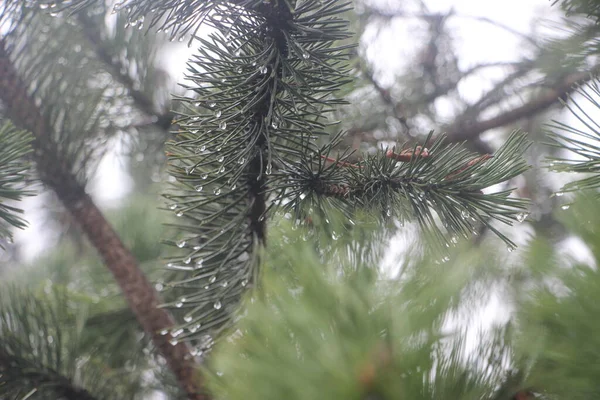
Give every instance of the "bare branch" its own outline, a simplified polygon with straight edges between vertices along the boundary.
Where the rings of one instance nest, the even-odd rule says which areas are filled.
[[[447,134],[450,140],[455,141],[460,141],[473,140],[485,131],[507,125],[515,122],[523,118],[532,116],[548,109],[552,106],[557,104],[559,100],[564,98],[574,91],[576,85],[593,79],[600,71],[600,66],[597,66],[589,72],[579,72],[568,75],[553,87],[531,101],[525,104],[486,120],[455,124],[447,129]]]

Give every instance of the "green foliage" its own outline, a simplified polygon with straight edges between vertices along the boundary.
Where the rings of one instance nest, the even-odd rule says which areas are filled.
[[[96,165],[109,146],[128,136],[139,142],[141,148],[149,148],[150,137],[155,138],[157,132],[146,129],[138,129],[146,134],[143,139],[139,138],[137,126],[148,125],[148,118],[161,119],[166,104],[154,104],[153,97],[166,88],[157,80],[161,72],[154,67],[156,51],[161,48],[161,42],[147,36],[137,30],[124,30],[125,22],[117,19],[118,27],[113,30],[108,27],[104,17],[109,12],[104,2],[95,2],[94,6],[71,18],[18,0],[9,0],[0,10],[0,21],[3,25],[2,39],[22,80],[28,88],[49,127],[38,140],[55,149],[71,173],[77,176],[83,184],[95,170]],[[164,127],[159,134],[163,137],[158,143],[164,143]],[[22,125],[27,121],[12,121],[17,125]]]
[[[347,9],[347,5],[331,0],[320,2],[313,0],[293,5],[280,1],[272,3],[249,2],[245,8],[221,4],[207,18],[207,22],[217,30],[206,39],[197,38],[201,46],[193,60],[188,65],[190,84],[186,87],[198,96],[181,99],[186,110],[178,118],[179,136],[170,146],[171,172],[179,182],[174,191],[165,196],[172,202],[169,206],[182,221],[174,225],[178,232],[177,240],[169,242],[181,250],[169,260],[167,268],[178,272],[169,283],[181,296],[169,305],[185,309],[184,323],[176,329],[187,328],[184,338],[210,334],[215,335],[228,324],[241,295],[254,280],[258,261],[256,251],[267,241],[266,222],[277,204],[271,193],[284,194],[285,188],[272,183],[272,179],[285,164],[295,162],[310,152],[317,152],[316,139],[327,135],[325,114],[340,102],[331,96],[336,88],[349,80],[345,63],[348,45],[339,45],[337,41],[347,38],[346,25],[337,15]],[[205,5],[214,7],[219,1]]]
[[[445,145],[443,135],[428,146],[428,157],[412,157],[408,162],[398,162],[381,152],[362,161],[353,167],[341,168],[339,164],[327,165],[320,156],[295,165],[288,162],[276,176],[277,187],[288,190],[289,201],[284,208],[294,210],[295,218],[301,218],[311,207],[322,212],[322,197],[332,197],[333,209],[342,209],[350,220],[360,207],[381,213],[384,218],[395,217],[404,220],[416,219],[423,230],[442,248],[459,237],[468,238],[482,224],[495,233],[511,247],[516,245],[492,225],[494,220],[509,224],[522,219],[528,203],[521,199],[509,197],[511,190],[484,194],[483,190],[498,183],[506,181],[526,171],[528,167],[522,156],[530,144],[523,132],[514,132],[491,160],[478,159],[479,155],[468,151],[460,144]],[[344,193],[334,193],[335,188],[340,188]],[[319,153],[327,155],[328,148]],[[430,142],[431,136],[424,142]]]
[[[124,366],[112,367],[108,363],[113,355],[128,358],[132,363],[138,356],[134,353],[118,355],[106,352],[107,348],[100,342],[86,342],[85,337],[89,335],[84,306],[93,304],[88,297],[78,296],[61,289],[49,288],[45,294],[31,292],[4,286],[0,293],[0,399],[36,399],[51,400],[59,398],[78,400],[99,399],[132,399],[143,392],[139,372],[126,371]]]
[[[562,0],[561,5],[565,11],[569,14],[583,14],[589,17],[595,18],[597,21],[600,16],[600,2],[597,0]],[[558,0],[554,1],[558,3]]]
[[[24,157],[31,151],[30,143],[32,138],[25,133],[17,130],[10,123],[0,120],[0,234],[0,238],[11,238],[11,234],[10,227],[24,228],[27,224],[20,215],[23,211],[5,202],[19,201],[24,196],[32,194],[25,187],[24,183],[30,166]]]
[[[182,321],[171,330],[172,340],[191,340],[194,356],[211,347],[215,338],[239,319],[236,332],[220,343],[213,366],[224,376],[212,376],[214,392],[226,398],[396,398],[491,398],[509,377],[504,361],[508,352],[503,333],[466,358],[465,331],[448,332],[445,325],[459,311],[480,301],[479,290],[496,282],[498,274],[480,266],[481,252],[465,252],[444,265],[411,254],[398,279],[385,279],[374,267],[380,260],[381,224],[396,216],[403,221],[415,219],[439,249],[485,225],[511,246],[515,245],[494,226],[496,221],[511,224],[524,218],[527,203],[509,196],[510,190],[484,194],[484,190],[521,174],[527,167],[522,156],[528,145],[523,133],[515,132],[493,158],[479,158],[459,145],[445,145],[442,137],[424,142],[428,154],[400,160],[384,151],[349,166],[346,155],[330,157],[342,134],[327,142],[332,124],[328,118],[341,102],[333,94],[351,82],[347,22],[341,18],[350,5],[336,0],[270,1],[127,0],[116,5],[116,10],[125,9],[127,24],[139,26],[148,15],[149,25],[170,30],[172,39],[187,34],[201,46],[188,65],[188,97],[180,97],[177,138],[169,144],[170,172],[178,181],[166,196],[176,217],[164,285],[167,304]],[[58,62],[85,39],[85,33],[69,37],[58,20],[18,6],[12,9],[10,39],[28,83],[40,76],[47,77],[36,95],[56,131],[56,140],[77,173],[100,152],[111,135],[132,123],[118,109],[136,101],[135,91],[106,71],[106,59],[86,51],[74,56],[73,66]],[[86,346],[95,343],[114,351],[123,343],[132,347],[129,313],[112,306],[98,312],[83,325],[107,334],[114,322],[128,328],[111,340],[83,340]],[[319,236],[320,242],[282,245],[270,230],[279,212],[296,220],[306,238]],[[68,6],[74,11],[90,5],[88,17],[95,15],[91,0],[51,1],[36,2],[53,13]],[[371,216],[379,232],[370,235],[355,227],[361,213]],[[21,50],[19,37],[50,38],[47,48],[40,43]],[[254,285],[256,300],[238,313],[242,296]],[[68,101],[85,102],[79,115],[64,116]],[[201,21],[212,29],[208,36],[195,36]],[[74,97],[63,80],[72,71],[75,86]],[[131,91],[132,100],[112,95],[124,86]],[[266,264],[264,279],[258,280],[258,265]],[[285,233],[283,242],[301,236]],[[95,80],[90,70],[107,78]],[[58,30],[56,35],[47,32],[48,25]],[[327,235],[316,235],[311,226]],[[57,69],[45,69],[49,61]],[[331,212],[339,208],[341,217]]]
[[[564,268],[563,263],[554,254],[541,247],[532,250],[528,264],[531,269],[544,265],[546,270],[543,279],[537,279],[535,287],[529,286],[519,308],[515,325],[518,332],[517,352],[529,366],[526,385],[546,394],[551,398],[566,399],[586,399],[597,398],[600,394],[598,360],[600,344],[597,333],[600,328],[598,324],[599,303],[597,298],[600,291],[600,273],[597,268],[600,257],[600,233],[597,228],[600,223],[600,203],[597,197],[580,197],[568,211],[560,211],[561,218],[573,233],[583,239],[593,252],[593,265],[571,261],[574,265],[569,268]]]
[[[577,125],[573,125],[557,122],[549,126],[549,137],[553,146],[557,148],[569,151],[568,155],[550,158],[550,170],[562,172],[590,173],[588,177],[566,184],[561,190],[567,192],[598,189],[600,185],[600,129],[592,113],[600,108],[598,97],[600,90],[597,80],[577,89],[577,95],[582,97],[581,101],[574,99],[569,102],[565,102],[565,106],[577,120]]]
[[[474,399],[489,398],[504,381],[505,375],[502,354],[507,351],[500,336],[466,356],[465,329],[448,330],[447,322],[469,299],[468,294],[479,284],[492,284],[496,274],[481,265],[479,252],[462,248],[454,253],[453,261],[441,265],[415,255],[402,268],[397,278],[389,279],[373,265],[365,265],[359,260],[352,270],[346,264],[324,261],[319,249],[336,242],[319,239],[303,241],[301,233],[292,231],[287,225],[282,235],[288,239],[272,243],[266,259],[261,289],[246,299],[247,313],[226,340],[219,344],[209,362],[210,386],[218,399],[369,399]],[[491,367],[494,373],[486,374],[485,367]],[[344,254],[344,245],[337,249]]]

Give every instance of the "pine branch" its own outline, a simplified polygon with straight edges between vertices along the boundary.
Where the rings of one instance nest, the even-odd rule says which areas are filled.
[[[167,311],[159,307],[160,301],[156,292],[138,266],[136,261],[79,182],[72,172],[72,162],[61,155],[52,139],[54,135],[53,129],[28,93],[26,87],[14,67],[4,40],[0,40],[0,98],[4,103],[8,115],[16,126],[31,132],[34,137],[34,157],[41,180],[54,191],[72,215],[99,253],[119,284],[128,303],[143,328],[152,338],[154,343],[164,357],[191,399],[205,398],[200,393],[197,379],[187,346],[180,344],[174,346],[169,343],[169,337],[159,333],[173,325],[173,320]]]
[[[465,333],[460,327],[449,332],[443,321],[461,306],[481,302],[481,296],[470,298],[467,294],[479,284],[490,285],[493,281],[489,256],[482,264],[482,249],[460,249],[440,274],[440,266],[411,252],[407,257],[411,264],[395,279],[383,278],[377,271],[378,260],[367,266],[359,256],[352,265],[342,256],[348,253],[347,243],[363,242],[362,237],[370,237],[372,233],[358,222],[354,228],[356,236],[343,243],[315,234],[301,240],[302,229],[294,231],[285,222],[278,235],[273,235],[263,272],[261,292],[247,307],[247,315],[237,324],[235,333],[216,347],[209,363],[208,385],[217,396],[233,400],[248,400],[293,398],[303,400],[317,399],[491,399],[496,390],[505,381],[506,355],[511,353],[503,330],[482,341],[465,358]],[[324,259],[321,249],[330,246],[336,247],[342,260],[333,257]],[[334,224],[333,229],[339,231],[340,227]]]
[[[96,354],[85,352],[82,348],[76,318],[68,304],[69,296],[65,291],[53,289],[44,296],[37,295],[21,288],[3,286],[0,296],[0,399],[57,398],[72,400],[114,399],[139,388],[137,383],[123,376],[112,373]]]
[[[347,8],[335,0],[321,1],[310,0],[293,9],[285,1],[247,3],[245,8],[221,4],[205,21],[219,31],[208,38],[196,38],[200,44],[199,53],[189,65],[189,89],[196,92],[200,99],[181,99],[188,111],[178,117],[179,137],[168,147],[172,173],[182,184],[165,197],[172,203],[168,206],[185,222],[174,224],[183,235],[171,242],[183,251],[170,259],[167,268],[176,271],[170,285],[180,297],[171,306],[186,309],[184,320],[177,332],[180,337],[196,339],[200,352],[212,343],[203,336],[215,337],[231,323],[241,296],[254,281],[257,273],[258,253],[267,243],[266,223],[274,207],[270,193],[279,189],[271,185],[272,175],[284,163],[299,159],[302,154],[317,150],[316,138],[326,135],[323,114],[340,102],[330,95],[338,87],[348,81],[346,67],[346,45],[336,45],[338,41],[347,38],[346,25],[337,15]]]
[[[600,103],[597,98],[600,93],[600,89],[597,79],[575,89],[575,93],[583,98],[583,105],[570,97],[563,104],[583,127],[579,128],[555,121],[547,128],[550,146],[569,151],[572,155],[576,155],[577,159],[559,156],[549,157],[548,161],[551,170],[561,172],[574,172],[591,174],[591,176],[565,184],[559,193],[587,190],[595,190],[600,187],[600,126],[586,108],[590,106],[596,110],[600,109]]]
[[[24,157],[31,152],[30,142],[32,140],[31,136],[24,132],[16,130],[12,124],[0,120],[0,238],[12,238],[10,226],[18,228],[24,228],[26,223],[19,214],[23,211],[4,202],[9,201],[19,201],[24,196],[33,194],[23,187],[23,181],[25,180],[29,166]]]
[[[89,41],[97,55],[98,59],[104,64],[115,80],[123,85],[128,91],[135,105],[142,111],[149,116],[155,118],[154,124],[162,130],[166,130],[170,127],[174,115],[170,112],[162,113],[158,111],[152,99],[148,97],[146,93],[139,89],[132,78],[125,70],[124,65],[118,60],[114,58],[102,38],[100,30],[96,29],[95,22],[91,19],[83,12],[78,12],[76,16],[84,36]]]
[[[356,212],[356,206],[381,212],[386,217],[396,216],[401,219],[416,218],[423,229],[432,234],[437,242],[444,245],[457,240],[456,235],[468,237],[481,225],[486,226],[505,242],[511,249],[515,247],[514,243],[493,226],[489,219],[509,224],[523,221],[526,215],[527,201],[509,197],[510,190],[485,195],[482,190],[523,173],[528,167],[522,156],[529,144],[524,133],[515,132],[493,158],[489,155],[480,155],[466,151],[462,146],[456,144],[445,146],[443,136],[437,139],[426,148],[419,146],[398,152],[387,151],[361,161],[349,168],[343,157],[328,166],[330,147],[323,149],[318,159],[307,159],[300,165],[287,164],[285,168],[278,172],[279,185],[288,188],[290,195],[284,208],[293,211],[298,220],[311,207],[319,210],[319,196],[335,197],[337,208],[344,210],[349,219]],[[444,228],[438,226],[435,215],[439,217]]]

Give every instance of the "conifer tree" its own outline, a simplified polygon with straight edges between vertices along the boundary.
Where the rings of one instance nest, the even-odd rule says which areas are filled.
[[[199,48],[188,64],[187,94],[179,96],[173,129],[177,136],[167,144],[168,167],[176,182],[165,197],[176,218],[168,243],[173,247],[160,283],[152,286],[136,260],[84,190],[87,173],[121,117],[114,111],[130,101],[164,131],[172,114],[157,111],[126,74],[118,72],[102,43],[106,38],[84,27],[107,10],[90,0],[35,1],[35,5],[9,0],[0,11],[8,30],[0,36],[0,97],[7,136],[0,139],[15,145],[0,153],[0,163],[12,166],[0,179],[1,198],[18,199],[24,167],[14,161],[26,153],[28,137],[13,126],[32,134],[33,159],[40,180],[56,193],[113,274],[141,328],[151,340],[187,398],[383,398],[525,398],[539,392],[551,397],[562,392],[550,382],[555,356],[541,344],[535,353],[521,343],[528,331],[543,330],[552,318],[536,299],[515,296],[522,308],[513,328],[500,328],[466,356],[465,331],[447,333],[449,320],[476,305],[483,287],[508,285],[505,269],[481,263],[485,249],[473,250],[463,243],[484,225],[512,250],[515,243],[498,228],[497,222],[510,225],[526,218],[527,202],[511,196],[511,190],[486,190],[523,173],[528,167],[522,156],[529,144],[524,133],[516,130],[495,154],[477,154],[432,132],[420,143],[390,148],[356,158],[338,150],[343,137],[329,118],[342,101],[335,91],[350,82],[349,53],[353,47],[344,17],[350,6],[337,0],[125,1],[113,7],[132,26],[153,27]],[[84,338],[95,325],[79,316],[72,302],[87,303],[88,297],[50,288],[46,293],[6,294],[0,300],[0,395],[9,398],[134,398],[142,388],[142,370],[133,382],[111,372],[102,346]],[[379,270],[383,242],[389,239],[392,221],[416,222],[426,238],[419,250],[410,253],[397,277],[389,278]],[[44,27],[62,23],[51,14],[73,13],[79,35],[97,48],[91,61],[88,53],[68,57],[67,37],[50,37],[43,48],[30,47],[27,36],[48,34]],[[555,143],[589,158],[585,163],[555,162],[555,166],[593,173],[597,156],[575,138],[558,134]],[[539,285],[539,294],[552,304],[556,295],[537,281],[522,278],[514,286]],[[575,388],[582,397],[594,393],[592,369]],[[106,93],[124,86],[128,95],[115,104],[106,104]],[[0,217],[15,226],[22,224],[12,208],[0,209]],[[593,231],[579,226],[579,233],[597,241]],[[571,277],[563,281],[579,289],[582,280]],[[580,314],[579,336],[590,327]],[[538,248],[531,247],[531,260],[542,258]],[[548,332],[546,343],[557,343],[556,332]],[[197,34],[202,25],[212,28],[208,36]],[[593,177],[576,187],[596,187]],[[96,70],[77,68],[93,62]],[[64,354],[79,355],[62,362]],[[56,62],[47,62],[52,52]]]

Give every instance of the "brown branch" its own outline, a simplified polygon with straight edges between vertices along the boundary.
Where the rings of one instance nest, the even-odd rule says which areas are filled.
[[[4,105],[8,116],[16,126],[29,131],[34,135],[34,157],[41,180],[56,193],[58,197],[77,222],[99,254],[119,285],[129,306],[146,333],[151,336],[153,342],[164,358],[190,399],[196,400],[209,398],[201,392],[201,381],[187,345],[181,342],[174,345],[170,344],[171,334],[162,335],[160,331],[172,329],[174,321],[169,312],[159,306],[161,301],[157,293],[139,267],[136,260],[74,175],[70,161],[61,156],[52,139],[52,127],[28,93],[26,84],[20,78],[12,62],[4,41],[0,39],[0,99]]]
[[[447,134],[450,140],[455,141],[466,141],[475,139],[482,133],[486,131],[513,123],[523,118],[530,117],[547,110],[552,106],[557,104],[559,99],[563,99],[575,90],[577,84],[584,83],[594,78],[600,71],[600,66],[597,66],[589,72],[580,72],[569,75],[563,79],[555,86],[533,100],[521,106],[514,108],[495,117],[482,121],[476,121],[469,124],[458,124],[447,129]]]

